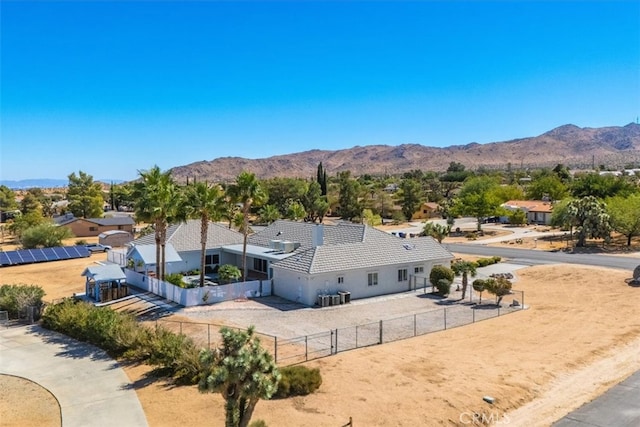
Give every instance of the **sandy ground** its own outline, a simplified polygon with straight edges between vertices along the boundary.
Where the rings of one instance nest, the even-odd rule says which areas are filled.
[[[311,367],[320,367],[324,382],[316,394],[291,399],[260,402],[253,419],[263,419],[271,426],[342,426],[352,417],[354,424],[371,426],[464,425],[475,412],[497,420],[509,419],[510,425],[545,426],[591,399],[640,368],[640,288],[629,287],[625,282],[632,272],[584,267],[555,265],[530,267],[519,271],[517,289],[526,291],[526,303],[531,308],[518,313],[420,337],[343,353],[306,364]],[[164,380],[150,381],[145,375],[150,369],[145,366],[130,366],[125,370],[133,382],[151,426],[200,425],[223,425],[223,402],[218,395],[202,395],[193,387],[175,387]],[[104,255],[98,253],[89,258],[38,265],[2,268],[2,283],[40,283],[47,292],[47,298],[55,298],[84,290],[84,281],[80,274],[83,268]],[[481,400],[486,394],[497,399],[492,406]],[[25,425],[34,423],[26,418]]]
[[[60,409],[57,401],[53,395],[47,390],[36,383],[23,378],[9,375],[0,375],[0,417],[0,425],[4,427],[23,427],[29,425],[43,427],[59,427],[62,423]]]

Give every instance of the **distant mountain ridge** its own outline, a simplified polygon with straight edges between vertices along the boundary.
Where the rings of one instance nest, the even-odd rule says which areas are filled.
[[[330,175],[348,169],[356,176],[364,174],[378,175],[383,174],[398,174],[415,169],[438,171],[445,171],[452,161],[461,163],[469,169],[485,168],[506,168],[509,163],[515,168],[524,167],[552,167],[559,163],[572,167],[587,167],[604,164],[608,167],[622,168],[626,164],[640,161],[640,124],[631,123],[627,125],[597,128],[583,128],[570,124],[564,125],[537,136],[484,144],[472,143],[441,148],[414,144],[405,144],[397,146],[379,145],[358,146],[341,150],[322,150],[318,149],[260,159],[249,159],[238,157],[223,157],[208,161],[202,161],[172,168],[172,175],[179,181],[185,181],[187,177],[214,182],[230,182],[243,170],[255,173],[258,178],[289,177],[315,178],[318,163],[321,162]]]
[[[43,178],[41,179],[10,180],[0,180],[0,184],[12,189],[47,188],[63,188],[68,186],[68,179],[49,179]],[[108,183],[112,182],[117,184],[125,182],[124,180],[116,180],[94,179],[95,182]]]

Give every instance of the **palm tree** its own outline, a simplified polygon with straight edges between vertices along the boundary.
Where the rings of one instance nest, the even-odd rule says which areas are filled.
[[[475,277],[476,275],[477,264],[474,262],[462,260],[452,262],[451,268],[454,272],[456,276],[462,276],[462,295],[461,299],[464,300],[466,294],[466,290],[468,285],[468,276]]]
[[[226,209],[224,194],[221,187],[217,185],[210,185],[205,182],[197,182],[187,187],[187,205],[190,216],[199,218],[201,222],[201,236],[200,240],[201,246],[200,273],[200,286],[204,287],[205,271],[206,250],[209,221],[219,221],[222,217]]]
[[[155,233],[156,253],[156,276],[163,281],[165,274],[165,256],[166,232],[169,224],[184,218],[184,205],[181,192],[171,176],[170,171],[162,172],[157,165],[146,171],[139,171],[141,180],[134,183],[135,216],[137,222],[147,222],[153,224]]]
[[[232,200],[242,205],[243,225],[241,231],[243,234],[243,247],[242,262],[243,280],[247,281],[247,271],[246,256],[247,238],[249,230],[249,218],[250,210],[253,205],[258,206],[262,204],[268,198],[260,183],[253,173],[243,171],[238,176],[235,183],[230,186],[228,190]]]

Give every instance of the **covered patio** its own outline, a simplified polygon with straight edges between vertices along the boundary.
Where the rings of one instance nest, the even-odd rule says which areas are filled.
[[[103,265],[90,266],[85,269],[81,275],[86,278],[85,291],[87,298],[96,302],[106,302],[124,297],[128,295],[128,288],[126,284],[126,276],[120,266],[115,264]]]

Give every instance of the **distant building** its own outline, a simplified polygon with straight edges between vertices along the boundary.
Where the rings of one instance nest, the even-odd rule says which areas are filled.
[[[98,236],[105,231],[116,230],[125,231],[133,234],[134,230],[135,222],[130,216],[117,216],[105,218],[77,218],[71,214],[61,216],[53,218],[57,225],[67,227],[78,237],[85,237]]]
[[[501,205],[507,210],[514,211],[519,209],[524,211],[527,217],[527,222],[530,224],[535,224],[550,225],[553,207],[551,201],[535,200],[510,200]]]

